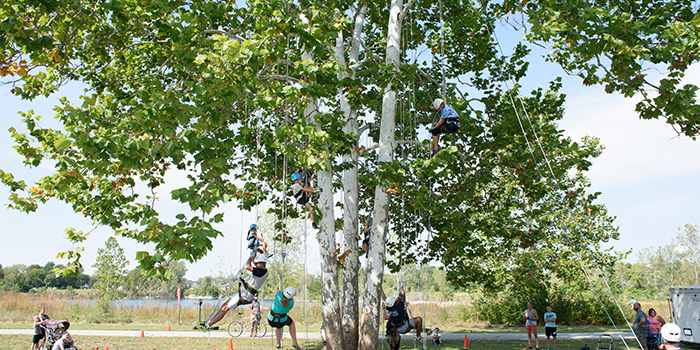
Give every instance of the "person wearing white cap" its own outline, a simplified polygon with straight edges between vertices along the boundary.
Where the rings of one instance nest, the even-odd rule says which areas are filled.
[[[289,326],[289,332],[292,339],[292,347],[296,349],[300,349],[296,337],[296,332],[294,320],[288,315],[289,311],[293,308],[296,291],[294,287],[290,286],[283,291],[276,292],[275,298],[270,308],[268,315],[268,324],[273,328],[275,328],[276,340],[276,347],[281,348],[282,331],[284,326]]]
[[[416,329],[416,336],[413,340],[422,341],[421,332],[423,329],[423,321],[421,317],[417,317],[409,318],[407,312],[405,302],[406,294],[403,286],[403,282],[399,282],[400,290],[398,298],[391,295],[385,299],[385,310],[384,317],[387,322],[386,328],[387,332],[387,339],[391,349],[398,349],[400,346],[400,334],[404,334],[408,332],[412,329]]]
[[[445,133],[456,133],[459,129],[460,126],[459,121],[459,116],[453,108],[445,104],[444,100],[437,98],[433,101],[433,107],[436,112],[435,123],[430,130],[432,136],[433,144],[431,151],[433,155],[440,150],[438,143],[439,141],[440,134]]]
[[[201,324],[196,325],[198,329],[207,330],[222,319],[228,311],[234,309],[240,305],[250,304],[258,293],[269,274],[269,272],[266,266],[268,255],[267,250],[267,246],[264,240],[260,239],[260,246],[256,249],[255,254],[249,257],[244,268],[252,274],[245,279],[239,276],[239,286],[238,291],[234,294],[223,304],[218,312],[209,320]]]
[[[660,331],[662,343],[658,346],[660,350],[672,350],[681,349],[679,345],[681,338],[681,329],[678,325],[671,323],[667,323],[662,326]]]

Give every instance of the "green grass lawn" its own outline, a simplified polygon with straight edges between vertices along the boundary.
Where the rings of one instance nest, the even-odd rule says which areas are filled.
[[[141,338],[137,337],[133,338],[103,337],[80,336],[76,344],[80,350],[132,350],[191,350],[195,349],[208,350],[229,350],[229,340],[221,338],[211,338],[211,344],[207,338],[165,338],[151,337]],[[428,343],[427,348],[432,349],[452,350],[479,349],[505,350],[522,349],[527,349],[527,341],[470,341],[468,349],[463,346],[463,341],[448,341],[439,346]],[[274,349],[271,338],[259,339],[236,338],[232,340],[233,348],[245,350]],[[3,349],[12,350],[26,350],[30,346],[31,336],[0,335],[0,343]],[[583,344],[587,344],[594,349],[597,343],[597,338],[587,340],[565,340],[559,341],[557,349],[566,350],[578,350]],[[415,343],[411,341],[402,340],[402,348],[411,349],[422,349],[422,343]],[[319,350],[323,348],[320,340],[309,339],[308,349]],[[291,339],[284,339],[283,343],[286,349],[291,349]],[[387,342],[380,340],[379,349],[388,349]],[[546,343],[540,342],[541,349],[546,349]],[[299,339],[300,346],[304,343],[306,339]]]
[[[137,323],[121,324],[103,324],[71,323],[71,329],[96,330],[125,330],[166,331],[169,324],[141,324]],[[514,333],[525,332],[524,327],[516,326],[485,326],[477,325],[466,327],[458,327],[446,325],[440,325],[440,329],[442,333],[467,333],[471,332],[476,333]],[[557,329],[559,333],[611,332],[615,332],[614,328],[607,326],[593,326],[575,325],[571,326],[559,325]],[[32,329],[31,323],[22,323],[0,322],[0,329]],[[171,331],[184,331],[193,330],[194,322],[183,321],[181,324],[170,324]],[[318,325],[309,326],[308,332],[320,332]],[[300,333],[305,331],[304,325],[300,323],[297,328]],[[222,322],[224,329],[232,319],[227,318]],[[544,328],[541,326],[540,333],[544,334]]]

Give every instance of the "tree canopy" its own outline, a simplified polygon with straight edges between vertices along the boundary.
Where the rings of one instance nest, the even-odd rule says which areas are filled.
[[[477,280],[495,287],[527,266],[528,253],[541,251],[551,267],[585,250],[585,261],[610,266],[617,257],[599,245],[618,236],[611,218],[590,190],[585,172],[602,148],[594,137],[576,142],[564,137],[556,122],[563,116],[563,98],[559,79],[526,93],[517,82],[528,74],[529,44],[551,48],[548,58],[587,84],[603,84],[607,91],[644,97],[637,108],[642,118],[663,118],[690,138],[698,136],[697,86],[679,82],[688,66],[698,60],[698,16],[690,1],[618,3],[605,1],[575,2],[450,2],[393,0],[389,3],[341,1],[248,1],[243,5],[221,1],[57,1],[5,1],[0,7],[0,74],[18,97],[27,99],[54,94],[65,82],[78,81],[87,86],[81,104],[65,100],[55,110],[61,129],[42,128],[31,110],[22,116],[28,132],[10,130],[26,165],[50,164],[55,172],[30,185],[8,173],[0,173],[3,183],[11,188],[12,207],[29,212],[53,197],[72,205],[74,210],[121,235],[155,247],[136,256],[145,269],[165,273],[168,260],[196,261],[212,248],[212,239],[222,234],[213,226],[226,218],[219,206],[235,200],[244,210],[268,200],[279,217],[300,215],[287,198],[288,174],[301,167],[315,170],[320,194],[317,205],[321,229],[316,235],[321,247],[324,316],[332,349],[358,343],[354,337],[341,341],[338,292],[339,255],[343,260],[343,325],[351,325],[346,334],[357,334],[357,275],[359,271],[358,218],[374,213],[369,246],[361,347],[375,348],[381,282],[387,247],[390,268],[413,262],[441,261],[451,282],[462,286]],[[432,122],[431,100],[441,96],[461,113],[462,131],[442,138],[450,147],[428,160],[425,127]],[[493,32],[501,19],[527,31],[527,37],[504,54]],[[160,212],[154,203],[166,200],[180,204],[180,213]],[[668,71],[658,82],[646,75],[651,68]],[[173,189],[166,181],[175,175],[187,184]],[[88,233],[69,231],[70,240],[81,242]],[[337,250],[335,232],[344,231],[344,246]],[[342,224],[335,222],[335,205],[343,206]],[[332,196],[335,191],[344,193],[342,203]],[[65,255],[77,260],[79,250]],[[359,142],[367,134],[370,145]]]

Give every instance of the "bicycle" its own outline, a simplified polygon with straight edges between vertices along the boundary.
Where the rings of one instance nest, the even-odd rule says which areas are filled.
[[[227,329],[230,336],[233,337],[239,337],[243,333],[244,329],[252,330],[252,327],[257,324],[257,332],[253,335],[256,337],[261,338],[265,336],[267,332],[267,325],[262,321],[262,317],[260,320],[256,320],[253,316],[242,317],[243,312],[238,312],[238,315],[241,316],[240,322],[235,320],[230,323],[229,324]]]

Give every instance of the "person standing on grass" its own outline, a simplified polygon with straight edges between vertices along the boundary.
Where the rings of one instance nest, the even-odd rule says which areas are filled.
[[[260,323],[261,319],[261,306],[256,295],[254,298],[250,308],[251,316],[251,337],[257,336],[258,331],[258,327]]]
[[[638,340],[640,348],[644,350],[647,350],[647,333],[648,327],[647,320],[647,316],[641,309],[640,303],[636,302],[633,306],[633,310],[636,311],[635,318],[634,316],[632,327],[635,335]]]
[[[297,342],[296,335],[296,327],[293,319],[288,314],[294,306],[294,297],[296,293],[295,287],[289,286],[283,291],[277,292],[268,314],[268,324],[273,328],[275,328],[276,348],[282,348],[282,331],[285,326],[289,326],[289,332],[292,339],[292,346],[294,349],[301,350]]]
[[[556,322],[557,318],[556,314],[552,310],[552,306],[547,306],[547,311],[544,315],[545,328],[547,344],[547,350],[550,350],[550,336],[553,338],[554,350],[556,350],[557,344]]]
[[[661,339],[660,330],[666,322],[661,316],[657,314],[654,308],[650,308],[648,311],[648,322],[649,320],[648,337],[656,338],[656,344],[661,344]]]
[[[528,349],[532,349],[532,337],[534,336],[536,346],[535,349],[539,350],[539,342],[537,332],[537,322],[539,318],[537,311],[533,307],[532,302],[527,302],[527,309],[523,312],[523,316],[525,320],[525,324],[527,332],[528,338]]]
[[[41,341],[43,340],[44,336],[44,332],[42,327],[41,326],[42,322],[40,317],[38,316],[33,316],[33,321],[34,333],[32,341],[32,345],[29,350],[36,350],[41,348]]]
[[[45,309],[46,308],[42,307],[38,309],[38,315],[34,317],[34,333],[33,340],[32,349],[40,349],[42,346],[41,342],[42,344],[45,340],[46,336],[45,328],[47,320],[50,320],[50,317],[45,313]]]

